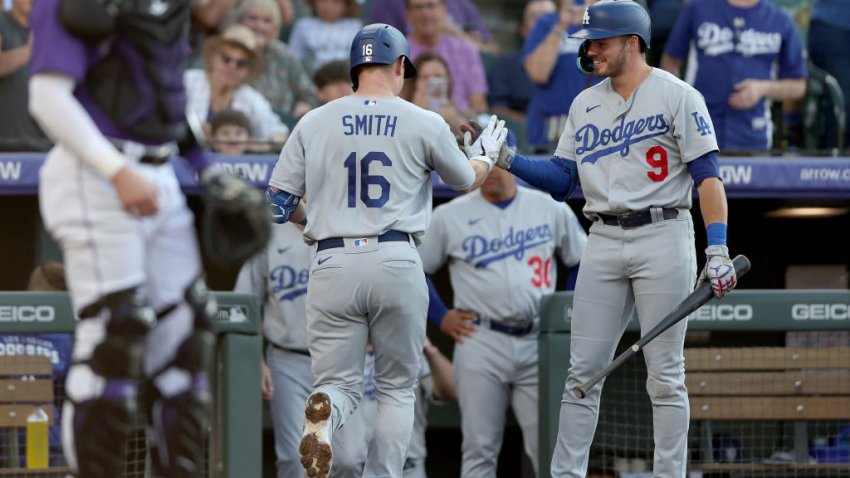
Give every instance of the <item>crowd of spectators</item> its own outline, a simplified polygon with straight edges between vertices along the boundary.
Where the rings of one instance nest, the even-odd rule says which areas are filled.
[[[523,2],[523,15],[512,41],[497,41],[474,0],[212,0],[193,6],[193,67],[186,71],[190,111],[206,126],[211,148],[227,154],[275,153],[295,123],[307,112],[350,88],[347,69],[350,41],[364,23],[382,22],[394,25],[408,36],[413,60],[419,60],[421,79],[409,81],[403,97],[440,113],[457,133],[460,124],[496,112],[518,136],[520,148],[531,153],[550,154],[559,137],[574,96],[599,80],[581,73],[574,67],[580,42],[568,35],[579,28],[586,4],[597,0],[530,0]],[[771,0],[636,0],[653,13],[653,29],[648,61],[693,83],[706,99],[722,152],[765,152],[773,149],[814,147],[802,142],[803,113],[821,115],[823,130],[815,147],[824,149],[850,145],[850,132],[832,111],[842,114],[850,107],[850,53],[843,46],[850,38],[850,11],[843,0],[799,0],[812,7],[807,39],[789,13]],[[0,151],[46,151],[52,144],[27,112],[27,85],[30,42],[28,15],[34,0],[5,0],[0,23]],[[828,74],[836,80],[845,97],[827,97],[811,85]],[[245,135],[244,121],[233,121],[239,111],[248,121],[246,145],[236,145]],[[223,127],[214,132],[211,127],[219,113],[224,115]],[[808,70],[823,72],[808,79]]]

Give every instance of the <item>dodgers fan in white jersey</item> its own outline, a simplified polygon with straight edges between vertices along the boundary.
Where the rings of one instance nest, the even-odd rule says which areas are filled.
[[[571,364],[561,405],[558,439],[552,462],[552,477],[584,478],[586,474],[589,450],[596,426],[601,383],[591,389],[584,400],[575,395],[574,388],[610,363],[617,344],[636,306],[642,331],[650,330],[692,291],[697,272],[692,215],[692,187],[696,185],[707,236],[706,265],[700,278],[710,281],[715,295],[720,298],[734,288],[737,279],[726,246],[727,203],[716,160],[717,143],[704,100],[697,90],[664,71],[652,68],[646,62],[645,52],[650,44],[650,19],[644,8],[631,0],[604,0],[587,7],[582,29],[573,35],[583,39],[580,67],[606,79],[581,93],[573,102],[565,131],[551,160],[536,161],[509,153],[497,163],[563,201],[580,181],[586,202],[583,212],[593,222],[577,281],[571,324]],[[643,348],[648,374],[646,388],[653,405],[654,456],[653,476],[683,478],[686,469],[689,408],[685,385],[683,347],[687,321],[681,321]]]
[[[401,477],[413,422],[414,389],[423,347],[428,293],[416,246],[429,224],[432,197],[431,172],[435,170],[450,187],[460,190],[477,187],[485,178],[504,143],[507,130],[493,118],[472,148],[477,154],[470,159],[459,151],[447,124],[437,115],[398,98],[405,78],[415,75],[405,38],[394,26],[374,24],[364,27],[352,41],[350,65],[354,94],[331,102],[306,114],[297,124],[282,151],[266,191],[277,222],[301,221],[305,214],[299,198],[310,195],[304,238],[315,248],[307,297],[308,341],[315,383],[305,408],[306,421],[299,453],[308,476],[327,477],[333,462],[331,438],[359,402],[365,349],[368,340],[374,347],[378,412],[364,472],[364,477]]]
[[[419,248],[425,272],[431,274],[448,262],[454,296],[454,309],[447,312],[438,297],[432,297],[428,315],[457,340],[453,359],[461,414],[462,442],[461,478],[495,477],[505,424],[507,407],[511,406],[523,433],[525,451],[537,472],[538,468],[538,305],[541,297],[556,290],[557,264],[553,263],[556,250],[564,266],[576,268],[587,242],[587,236],[571,209],[564,203],[556,203],[545,193],[516,185],[514,176],[502,169],[494,169],[480,189],[457,198],[435,209],[431,228]],[[457,336],[458,321],[478,329],[464,338]]]
[[[293,223],[273,228],[272,236],[267,248],[247,262],[240,271],[236,282],[235,291],[256,294],[263,298],[263,335],[268,345],[263,363],[263,395],[269,401],[274,432],[277,478],[299,476],[303,473],[298,452],[303,424],[303,404],[312,390],[313,377],[310,368],[310,356],[307,346],[306,296],[308,283],[311,251],[303,240],[302,227]],[[343,459],[338,460],[331,476],[335,478],[360,477],[365,459],[365,448],[372,429],[364,424],[370,423],[376,407],[372,365],[374,354],[367,354],[365,369],[363,398],[357,410],[340,433],[334,437],[334,448]]]

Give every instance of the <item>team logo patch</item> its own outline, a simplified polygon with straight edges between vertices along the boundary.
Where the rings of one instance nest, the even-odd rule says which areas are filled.
[[[367,238],[364,238],[360,239],[355,239],[353,242],[353,247],[357,248],[360,247],[364,247],[368,245],[368,240]]]
[[[373,107],[377,106],[378,102],[376,100],[370,99],[364,101],[364,105],[368,107]]]

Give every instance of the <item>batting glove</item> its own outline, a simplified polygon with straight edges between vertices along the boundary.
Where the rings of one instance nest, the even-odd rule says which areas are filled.
[[[460,129],[463,134],[457,137],[458,144],[468,157],[476,156],[472,151],[472,145],[483,131],[483,128],[474,121],[470,121],[469,125],[465,124],[460,125]],[[498,157],[495,161],[494,165],[505,170],[509,170],[516,153],[515,149],[511,148],[506,141],[501,149]]]
[[[492,166],[498,159],[501,150],[506,141],[508,131],[505,127],[505,122],[498,119],[495,115],[491,115],[490,119],[488,124],[475,141],[466,150],[467,134],[471,140],[471,133],[468,132],[464,134],[464,142],[465,150],[469,159],[475,159],[487,162]]]
[[[721,298],[733,290],[737,283],[736,271],[728,253],[728,249],[726,246],[714,245],[709,247],[705,250],[706,256],[706,264],[697,282],[697,286],[706,281],[710,282],[714,294],[717,298]]]

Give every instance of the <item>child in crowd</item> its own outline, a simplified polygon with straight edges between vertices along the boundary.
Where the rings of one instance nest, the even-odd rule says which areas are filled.
[[[327,63],[317,70],[313,77],[317,90],[316,96],[322,104],[326,103],[353,93],[349,69],[349,62],[346,60],[335,60]]]
[[[211,145],[213,150],[218,153],[224,155],[240,155],[245,153],[249,146],[249,141],[251,136],[250,123],[244,113],[234,110],[225,110],[215,114],[211,122]]]

